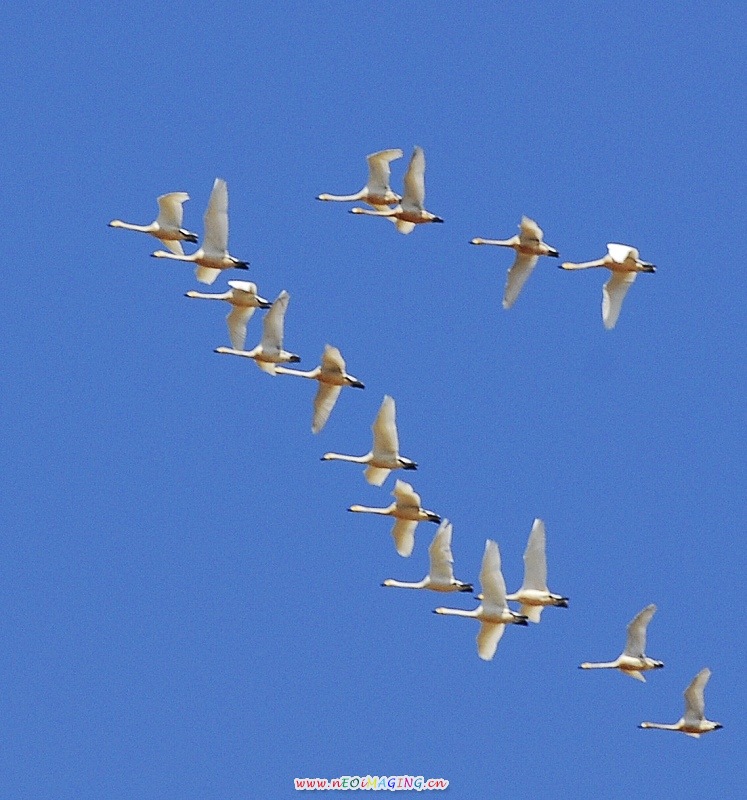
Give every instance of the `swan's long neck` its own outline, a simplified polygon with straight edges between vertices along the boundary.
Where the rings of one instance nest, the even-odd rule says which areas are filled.
[[[390,506],[386,508],[380,508],[368,507],[361,505],[352,505],[348,510],[352,512],[377,514],[389,516],[394,509]]]
[[[371,216],[388,217],[393,217],[402,210],[399,206],[394,209],[390,209],[386,211],[380,211],[367,209],[356,207],[350,209],[350,213],[367,215]]]
[[[602,669],[617,668],[618,666],[617,660],[612,662],[585,662],[580,665],[580,669]]]
[[[278,374],[282,374],[306,378],[313,379],[317,378],[319,373],[317,369],[309,371],[294,370],[294,369],[277,366],[276,371]]]
[[[457,609],[441,607],[434,609],[435,614],[447,615],[471,618],[475,618],[478,614],[479,609],[471,611],[462,609]]]
[[[109,223],[109,227],[121,228],[134,231],[147,233],[151,233],[157,230],[157,226],[153,223],[145,226],[128,223],[115,219]]]
[[[428,576],[419,582],[403,582],[392,579],[388,579],[383,582],[381,586],[411,589],[426,589],[430,582]]]
[[[245,357],[254,359],[256,357],[258,348],[255,348],[250,351],[240,350],[235,349],[226,347],[218,347],[213,351],[220,354],[227,354]]]
[[[354,201],[362,199],[367,196],[367,189],[365,188],[353,195],[340,196],[329,194],[321,194],[316,198],[322,201]]]
[[[191,298],[214,300],[227,300],[231,298],[232,294],[230,291],[219,294],[211,294],[194,291],[188,291],[184,296]]]
[[[646,722],[644,722],[639,725],[640,728],[651,729],[669,730],[676,731],[680,730],[680,723],[673,724],[669,724]]]
[[[479,238],[473,238],[470,243],[474,245],[494,245],[508,247],[513,247],[515,241],[511,240],[495,240]]]
[[[194,262],[196,259],[194,254],[189,255],[189,256],[177,254],[162,250],[158,250],[150,254],[152,257],[163,258],[185,262]]]
[[[565,262],[559,266],[566,270],[578,270],[605,266],[604,259],[594,261],[577,263]]]
[[[370,459],[370,454],[362,456],[355,456],[333,453],[326,453],[321,458],[321,460],[335,460],[344,461],[362,464],[367,464]]]

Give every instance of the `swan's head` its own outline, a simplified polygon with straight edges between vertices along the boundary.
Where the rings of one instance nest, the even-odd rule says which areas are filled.
[[[418,466],[417,463],[407,458],[399,456],[398,462],[401,468],[405,470],[416,470]]]
[[[108,223],[108,226],[117,228],[119,227],[123,227],[123,223],[122,221],[118,219],[114,219]]]

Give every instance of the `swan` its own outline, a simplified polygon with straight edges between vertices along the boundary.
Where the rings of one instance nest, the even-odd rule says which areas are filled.
[[[280,366],[276,368],[276,373],[313,379],[319,381],[319,387],[314,399],[314,412],[312,422],[312,432],[316,434],[324,427],[336,403],[342,388],[346,386],[363,389],[365,384],[346,372],[346,364],[338,348],[326,344],[322,356],[321,365],[310,371],[303,371],[286,368]]]
[[[413,230],[416,224],[435,222],[442,223],[443,219],[432,214],[424,209],[425,187],[424,181],[425,163],[424,149],[416,145],[404,177],[405,193],[398,205],[392,209],[378,209],[373,211],[357,207],[351,208],[350,213],[393,218],[400,233],[407,234]]]
[[[238,350],[243,350],[246,337],[247,325],[257,308],[267,309],[271,307],[271,303],[257,294],[256,283],[244,281],[228,281],[229,290],[221,294],[208,294],[195,291],[188,291],[184,296],[190,298],[217,300],[225,300],[233,306],[226,318],[230,338],[234,348]]]
[[[685,706],[685,712],[682,718],[675,724],[668,724],[644,722],[639,725],[640,728],[680,731],[694,738],[700,738],[701,734],[723,728],[722,724],[705,719],[705,710],[704,689],[711,675],[710,668],[704,668],[696,676],[684,692]]]
[[[158,197],[159,213],[155,221],[148,225],[142,226],[124,222],[118,219],[113,220],[108,223],[109,227],[120,228],[147,233],[158,239],[175,254],[183,255],[181,241],[187,241],[191,243],[197,243],[198,235],[181,227],[183,216],[183,203],[189,199],[189,195],[185,192],[171,192]]]
[[[283,349],[284,319],[290,297],[287,291],[283,290],[273,303],[263,320],[263,333],[260,343],[250,351],[225,347],[215,348],[215,353],[235,355],[253,359],[259,368],[270,374],[276,374],[276,363],[300,362],[300,357]]]
[[[537,518],[533,524],[524,555],[524,578],[522,586],[517,592],[507,595],[506,599],[521,603],[520,614],[527,616],[530,622],[539,623],[542,611],[545,606],[551,606],[568,607],[568,598],[550,592],[547,586],[547,570],[545,540],[546,536],[545,526],[542,520]]]
[[[656,610],[656,604],[650,604],[638,613],[627,626],[627,638],[624,652],[613,662],[582,663],[579,668],[588,669],[616,668],[633,678],[642,682],[647,682],[641,672],[664,667],[663,662],[654,660],[645,656],[644,652],[646,643],[646,629]]]
[[[392,470],[398,469],[413,470],[417,469],[417,464],[408,458],[399,455],[399,447],[395,416],[396,412],[394,399],[386,394],[372,426],[373,436],[373,446],[370,452],[362,456],[353,456],[334,453],[325,453],[320,460],[338,460],[369,465],[363,474],[370,485],[381,486]]]
[[[506,602],[505,582],[502,575],[500,555],[497,543],[487,539],[480,574],[480,581],[483,592],[483,602],[473,611],[466,610],[440,607],[435,609],[433,613],[473,618],[479,620],[481,625],[477,638],[478,655],[482,659],[488,661],[492,659],[507,624],[527,625],[527,618],[510,610]]]
[[[392,534],[398,554],[403,557],[410,557],[414,546],[414,536],[416,528],[419,522],[426,521],[441,523],[441,517],[433,512],[422,508],[420,495],[415,492],[410,484],[398,479],[392,493],[396,501],[385,508],[374,508],[355,504],[347,509],[351,512],[368,513],[394,517],[396,521],[392,529]]]
[[[603,287],[602,315],[605,328],[609,330],[614,328],[618,319],[625,296],[639,272],[654,273],[656,269],[655,265],[640,260],[638,249],[626,245],[610,243],[606,245],[608,252],[606,256],[595,261],[576,263],[565,262],[559,266],[565,270],[578,270],[599,267],[605,267],[612,272],[611,278]]]
[[[248,262],[241,261],[228,253],[228,194],[226,181],[216,177],[204,217],[204,238],[203,245],[194,254],[186,255],[158,250],[151,254],[154,257],[189,262],[193,262],[197,265],[195,272],[198,281],[209,285],[213,283],[222,270],[231,268],[248,269]]]
[[[516,252],[515,261],[508,271],[503,300],[503,308],[508,309],[512,307],[541,256],[559,257],[559,253],[556,249],[543,242],[543,232],[534,220],[523,216],[519,227],[521,233],[506,240],[494,240],[478,238],[472,239],[470,243],[474,245],[494,245],[513,248]]]
[[[473,592],[472,584],[462,582],[455,579],[453,572],[453,557],[451,548],[452,530],[452,524],[447,520],[442,521],[429,548],[429,557],[430,567],[428,575],[419,582],[411,583],[388,579],[383,582],[381,586],[416,589],[428,589],[440,592]]]
[[[352,195],[340,196],[328,194],[321,194],[315,199],[323,201],[351,201],[362,200],[377,210],[387,210],[388,206],[399,202],[402,198],[392,191],[389,184],[390,174],[390,162],[403,157],[403,151],[399,149],[387,149],[368,155],[367,158],[369,173],[368,181],[365,187],[357,193]]]

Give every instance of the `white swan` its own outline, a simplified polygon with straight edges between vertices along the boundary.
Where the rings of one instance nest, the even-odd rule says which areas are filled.
[[[392,493],[396,501],[385,508],[378,508],[359,505],[354,505],[348,508],[349,512],[367,513],[393,517],[397,520],[391,531],[398,554],[404,557],[410,557],[414,546],[414,536],[416,528],[419,522],[426,521],[441,523],[441,517],[433,512],[422,508],[420,495],[415,492],[410,484],[398,479]]]
[[[186,255],[159,250],[151,254],[154,258],[165,258],[197,264],[195,272],[197,280],[208,285],[213,283],[222,270],[233,268],[248,269],[248,262],[241,261],[228,253],[228,192],[225,180],[216,177],[204,217],[204,238],[202,246],[193,254]]]
[[[321,460],[338,460],[369,465],[363,474],[370,485],[381,486],[392,470],[398,469],[413,470],[417,469],[417,464],[410,459],[400,456],[395,414],[396,414],[395,403],[392,397],[386,395],[383,400],[381,406],[372,426],[373,436],[373,446],[370,452],[362,456],[350,456],[330,452],[322,456]]]
[[[276,374],[276,363],[300,362],[300,357],[283,349],[284,327],[284,319],[290,298],[288,292],[283,290],[273,303],[263,320],[263,334],[259,345],[249,351],[238,349],[223,347],[216,348],[213,352],[240,356],[253,359],[259,368],[272,375]]]
[[[159,213],[155,221],[144,226],[124,222],[118,219],[113,220],[108,223],[110,227],[121,228],[150,234],[161,241],[173,253],[183,255],[181,240],[195,243],[199,240],[197,234],[182,228],[183,212],[183,203],[189,199],[189,195],[185,192],[173,192],[158,196]]]
[[[637,614],[627,626],[627,637],[624,651],[615,661],[609,662],[584,663],[580,664],[580,669],[593,669],[614,668],[642,682],[647,682],[641,672],[664,667],[663,662],[648,658],[645,653],[647,627],[656,610],[655,604],[650,604]]]
[[[400,233],[407,234],[413,230],[416,224],[434,222],[443,223],[442,219],[425,210],[424,206],[425,192],[424,174],[425,170],[425,158],[423,149],[416,146],[404,177],[405,194],[398,205],[392,209],[381,209],[373,211],[356,207],[350,210],[350,213],[384,217],[396,219],[396,227]]]
[[[705,719],[705,709],[704,690],[712,672],[708,668],[704,668],[696,676],[684,692],[685,706],[685,712],[682,718],[675,724],[668,724],[644,722],[639,725],[640,728],[680,731],[694,738],[699,738],[701,734],[723,728],[722,724]]]
[[[609,330],[614,328],[620,313],[623,301],[628,290],[635,280],[637,273],[641,272],[654,273],[656,269],[655,265],[640,260],[638,250],[626,245],[611,243],[606,245],[608,250],[607,255],[595,261],[577,263],[565,262],[559,267],[566,270],[578,270],[599,267],[604,267],[612,271],[612,276],[603,288],[602,316],[605,328]]]
[[[247,325],[257,308],[267,309],[271,307],[271,303],[257,294],[257,287],[253,282],[241,281],[228,281],[229,290],[221,294],[208,294],[195,291],[189,291],[184,295],[189,298],[219,300],[228,301],[233,307],[226,318],[229,335],[234,348],[238,350],[243,350],[246,337]]]
[[[503,308],[508,309],[512,307],[541,256],[559,257],[559,253],[556,249],[543,242],[543,232],[534,221],[523,215],[520,225],[520,234],[505,240],[494,240],[478,238],[472,239],[470,243],[474,245],[494,245],[513,248],[516,252],[515,261],[508,271],[503,300]]]
[[[520,613],[526,616],[531,622],[539,623],[542,611],[545,606],[551,606],[568,607],[568,598],[550,592],[547,586],[546,539],[545,525],[541,519],[535,519],[529,537],[524,556],[524,578],[522,586],[517,592],[507,595],[507,600],[514,601],[521,603]]]
[[[473,611],[440,607],[435,609],[433,613],[478,619],[481,624],[477,639],[478,656],[485,661],[492,659],[507,624],[527,625],[527,618],[510,610],[506,602],[505,582],[502,575],[500,555],[497,543],[492,540],[487,540],[480,574],[483,602]]]
[[[316,199],[323,201],[351,201],[362,200],[378,210],[386,210],[388,206],[400,202],[400,196],[393,192],[389,184],[390,176],[390,162],[403,157],[403,151],[399,149],[387,149],[368,155],[367,158],[369,173],[368,181],[365,187],[357,193],[352,195],[340,196],[328,194],[320,194]]]
[[[364,389],[364,384],[354,377],[346,372],[346,364],[338,348],[326,344],[322,356],[321,365],[310,371],[303,371],[281,367],[276,367],[276,373],[313,379],[319,381],[319,387],[314,399],[314,410],[311,430],[316,434],[324,427],[336,403],[342,388],[348,386]]]
[[[427,589],[440,592],[473,592],[473,585],[456,580],[453,573],[453,557],[451,548],[452,526],[448,520],[443,520],[439,527],[429,548],[429,557],[430,567],[428,575],[419,582],[411,583],[388,579],[383,582],[381,586],[416,589]]]

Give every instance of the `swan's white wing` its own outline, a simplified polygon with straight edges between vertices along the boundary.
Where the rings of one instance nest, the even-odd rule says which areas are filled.
[[[243,350],[246,338],[247,324],[255,312],[255,308],[250,306],[234,306],[226,318],[229,334],[233,347],[238,350]]]
[[[404,177],[404,181],[405,193],[401,203],[403,208],[407,208],[419,210],[423,210],[425,194],[424,174],[425,170],[425,158],[423,148],[416,146]]]
[[[418,523],[417,521],[397,519],[392,529],[392,534],[398,554],[403,557],[409,557],[413,551],[415,540],[415,531]]]
[[[530,534],[524,556],[524,580],[522,589],[532,589],[542,591],[547,591],[547,576],[546,553],[546,535],[544,523],[539,519],[535,519]]]
[[[684,692],[685,704],[685,711],[684,718],[686,722],[698,722],[704,720],[705,712],[704,689],[710,677],[711,673],[710,669],[704,667],[696,676]]]
[[[602,310],[603,322],[606,329],[610,329],[614,328],[618,319],[621,309],[623,301],[628,290],[636,278],[636,272],[630,271],[628,272],[613,272],[611,277],[607,283],[603,286],[603,297]]]
[[[540,622],[543,606],[526,605],[522,604],[520,607],[519,613],[527,617],[529,621],[536,623]]]
[[[503,300],[503,308],[507,309],[511,308],[520,294],[521,290],[531,274],[539,259],[538,255],[528,255],[517,252],[515,261],[508,271]]]
[[[623,655],[638,658],[643,657],[645,653],[647,627],[657,608],[655,604],[650,604],[637,614],[627,626],[627,637],[626,644]]]
[[[321,362],[321,370],[322,374],[329,375],[342,376],[345,372],[345,362],[338,348],[326,344],[324,349]]]
[[[477,636],[477,642],[478,654],[481,659],[487,661],[492,660],[497,649],[498,644],[505,630],[505,625],[486,622],[481,622],[480,630]]]
[[[381,486],[385,481],[392,470],[370,466],[364,470],[365,478],[369,484],[376,486]]]
[[[263,320],[263,333],[261,341],[262,349],[266,352],[270,352],[282,350],[284,331],[284,318],[289,302],[289,295],[287,291],[283,290],[278,296],[265,316]]]
[[[399,449],[398,438],[396,426],[396,412],[394,399],[390,395],[385,395],[376,418],[372,426],[373,438],[373,452],[376,457],[383,458],[397,458]]]
[[[184,253],[181,241],[177,240],[165,239],[160,239],[161,243],[169,249],[173,253],[180,255],[184,255]]]
[[[519,226],[520,230],[519,238],[521,246],[526,246],[533,247],[541,243],[543,239],[543,231],[535,221],[525,216],[523,216]]]
[[[228,285],[234,292],[234,297],[236,297],[250,301],[257,296],[257,288],[255,283],[249,281],[229,280]]]
[[[397,508],[420,509],[421,498],[419,494],[413,490],[412,485],[398,478],[395,484],[392,494],[395,498]]]
[[[341,391],[343,387],[339,386],[331,385],[320,382],[317,392],[314,399],[314,411],[312,423],[312,432],[316,434],[323,429],[335,405]]]
[[[411,233],[415,229],[416,225],[415,223],[397,219],[395,218],[391,218],[395,224],[396,228],[400,233],[405,235]]]
[[[369,169],[369,179],[366,187],[371,194],[383,195],[390,190],[389,182],[390,176],[390,161],[403,157],[403,151],[400,149],[388,149],[371,154],[367,156],[367,160]]]
[[[630,257],[634,258],[636,261],[638,258],[638,253],[637,249],[627,245],[612,243],[607,244],[608,253],[615,262],[622,264]]]
[[[226,181],[216,177],[204,218],[204,233],[203,248],[206,253],[222,256],[227,252],[228,242],[228,194]]]
[[[173,192],[162,195],[157,198],[159,207],[159,212],[156,222],[163,228],[173,229],[181,227],[183,218],[183,209],[182,204],[189,199],[189,195],[184,192]]]
[[[217,269],[200,266],[198,265],[195,269],[195,275],[198,281],[204,284],[210,285],[213,284],[216,279],[220,274],[221,270]]]
[[[484,600],[483,604],[487,606],[507,607],[505,582],[501,570],[501,559],[497,543],[492,540],[487,540],[480,575],[480,581]]]
[[[429,548],[430,571],[429,576],[433,582],[448,585],[453,581],[453,557],[451,548],[452,530],[452,524],[447,520],[443,520],[438,529]]]

